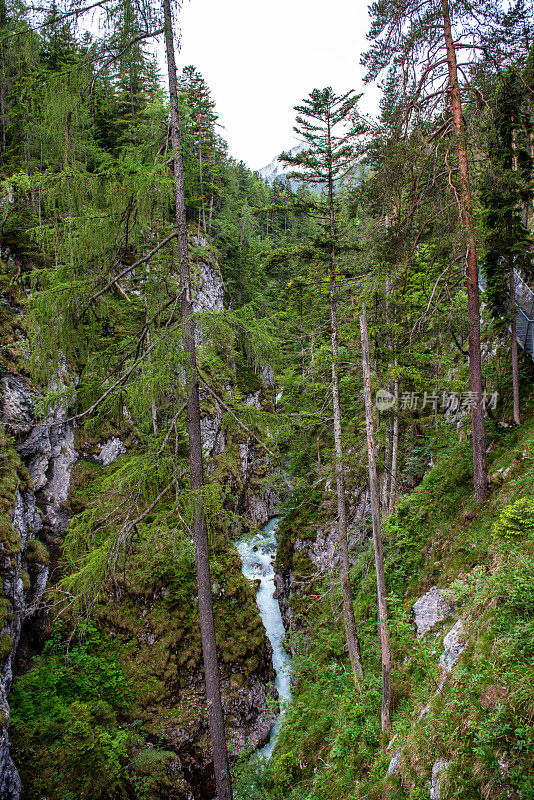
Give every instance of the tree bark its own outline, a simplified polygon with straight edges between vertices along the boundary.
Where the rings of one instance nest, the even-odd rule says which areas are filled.
[[[330,243],[330,272],[329,291],[331,326],[332,370],[332,382],[334,430],[336,483],[338,514],[338,537],[340,557],[340,571],[343,599],[343,613],[347,646],[355,682],[358,687],[363,674],[359,643],[357,635],[350,581],[350,566],[348,548],[348,529],[346,505],[346,495],[343,456],[340,401],[339,392],[339,381],[337,368],[338,356],[338,329],[336,299],[336,260],[335,237],[335,218],[333,198],[333,174],[330,166],[328,181]],[[329,155],[331,152],[330,122],[327,128]]]
[[[397,378],[394,380],[395,414],[393,424],[393,438],[391,464],[391,486],[389,500],[389,514],[393,513],[395,506],[397,491],[398,457],[399,429],[398,407],[399,399],[399,382]],[[395,365],[398,363],[395,358]]]
[[[466,131],[460,96],[455,45],[453,41],[448,0],[441,0],[443,22],[449,78],[449,88],[456,139],[459,181],[459,197],[461,218],[467,236],[466,283],[468,303],[469,359],[473,446],[474,487],[476,500],[482,502],[487,498],[489,489],[486,456],[486,441],[484,419],[480,332],[480,308],[478,278],[478,268],[467,151]]]
[[[186,221],[181,138],[173,31],[170,0],[163,0],[164,26],[168,73],[175,188],[177,240],[182,298],[181,307],[183,330],[183,345],[187,358],[186,376],[187,416],[191,488],[194,498],[193,528],[200,622],[210,736],[212,745],[216,787],[218,800],[232,800],[231,776],[229,767],[221,696],[213,611],[208,542],[202,495],[204,481],[203,472],[198,378],[195,345],[195,325],[192,308]]]
[[[513,410],[514,422],[517,426],[521,424],[520,408],[519,385],[518,352],[518,347],[516,329],[515,283],[514,276],[514,263],[513,256],[509,255],[509,282],[510,304],[511,359],[512,365],[513,403]]]
[[[155,401],[153,395],[150,399],[150,404],[152,420],[154,436],[158,437],[157,411]],[[150,348],[151,340],[150,334],[148,310],[145,313],[145,323],[147,326],[147,332],[146,336],[147,342],[147,347]],[[150,364],[152,360],[150,353],[147,356],[149,364]]]
[[[392,457],[393,435],[393,427],[391,419],[386,418],[385,435],[384,468],[382,482],[382,486],[381,505],[383,514],[387,514],[389,509],[389,500],[391,488],[391,473]],[[390,383],[387,390],[391,392],[392,385]]]
[[[391,733],[391,653],[389,636],[383,550],[382,545],[380,517],[380,496],[379,481],[375,455],[375,442],[371,385],[369,345],[368,336],[366,307],[364,302],[360,319],[364,392],[368,453],[373,535],[377,584],[377,596],[378,614],[382,659],[383,690],[382,695],[381,722],[382,732],[386,734]]]
[[[199,131],[199,178],[200,182],[201,204],[201,215],[204,235],[206,236],[207,232],[205,209],[204,198],[203,173],[202,146],[202,141],[201,134]]]

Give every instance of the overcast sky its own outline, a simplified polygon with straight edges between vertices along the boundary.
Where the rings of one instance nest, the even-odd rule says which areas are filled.
[[[232,156],[245,162],[253,169],[261,168],[283,150],[293,145],[294,106],[313,89],[331,86],[338,93],[354,88],[367,94],[362,100],[362,110],[376,113],[376,92],[362,86],[362,70],[359,64],[360,53],[366,48],[366,33],[368,29],[367,2],[359,0],[231,0],[185,0],[179,18],[182,39],[181,52],[177,54],[179,68],[192,63],[200,70],[210,87]]]

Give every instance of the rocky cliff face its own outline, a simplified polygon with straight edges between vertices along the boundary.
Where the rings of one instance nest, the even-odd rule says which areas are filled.
[[[40,394],[18,364],[1,362],[1,433],[6,457],[0,463],[2,518],[0,533],[0,563],[4,592],[0,602],[3,624],[0,636],[0,798],[19,800],[22,785],[8,748],[9,695],[16,661],[24,671],[31,666],[32,652],[43,644],[46,626],[42,600],[47,581],[55,581],[62,540],[72,514],[71,481],[77,488],[76,512],[80,510],[80,487],[118,467],[135,444],[113,427],[87,441],[82,429],[73,430],[66,407],[60,404],[44,417],[38,413]],[[144,571],[142,554],[133,546],[126,569],[96,613],[101,626],[121,645],[123,671],[133,688],[134,699],[124,721],[139,730],[139,743],[133,756],[136,762],[156,751],[165,753],[168,781],[162,783],[156,796],[181,800],[211,800],[214,792],[203,683],[200,638],[195,612],[194,568],[190,569],[188,589],[176,592],[166,574],[149,575]],[[258,615],[253,588],[243,579],[239,557],[225,538],[215,543],[217,567],[214,579],[215,613],[221,660],[221,677],[231,759],[243,751],[266,743],[276,715],[269,708],[274,693],[271,649]],[[278,495],[263,484],[270,465],[251,435],[225,429],[223,402],[204,395],[202,427],[207,470],[225,481],[229,507],[243,515],[249,526],[261,525],[272,515]],[[223,306],[223,288],[220,272],[202,239],[195,244],[195,311],[217,313]],[[245,396],[245,402],[258,408],[271,404],[272,389],[258,378],[259,387]],[[76,382],[63,366],[54,378],[52,389],[63,390]],[[22,315],[20,307],[11,313],[13,326]],[[233,402],[235,389],[228,384],[225,396]],[[264,369],[265,379],[273,381],[268,369]]]
[[[49,577],[49,553],[57,551],[68,521],[65,505],[68,498],[71,471],[76,459],[73,431],[67,420],[66,408],[60,407],[43,419],[36,414],[35,407],[39,394],[29,380],[21,375],[7,374],[1,378],[1,421],[5,447],[2,473],[4,514],[9,520],[3,528],[0,544],[0,569],[3,582],[2,610],[3,626],[0,638],[0,707],[2,711],[2,726],[0,730],[0,796],[6,800],[18,800],[21,788],[19,775],[10,756],[8,735],[9,715],[8,697],[12,682],[15,661],[20,655],[19,646],[24,627],[40,613],[43,594]],[[13,496],[12,506],[9,510],[11,492]]]
[[[228,502],[230,509],[240,514],[250,527],[262,526],[273,516],[280,499],[279,493],[272,487],[268,485],[267,479],[270,474],[269,456],[258,442],[243,429],[235,429],[231,432],[224,426],[223,419],[226,412],[222,401],[209,395],[204,389],[201,394],[202,402],[210,408],[210,413],[204,413],[201,422],[201,428],[204,452],[207,459],[209,473],[221,480],[226,486]],[[258,409],[262,407],[272,408],[271,390],[269,386],[263,385],[259,389],[244,396],[244,404],[253,406]],[[229,402],[234,401],[234,389],[228,384],[225,388],[225,394]]]

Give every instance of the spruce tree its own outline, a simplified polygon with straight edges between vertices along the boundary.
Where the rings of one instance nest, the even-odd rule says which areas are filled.
[[[331,340],[331,363],[333,422],[340,559],[340,568],[343,597],[343,610],[346,640],[355,681],[357,685],[362,676],[361,657],[356,627],[350,582],[350,566],[348,548],[348,526],[338,367],[338,343],[339,339],[336,283],[339,240],[336,228],[335,191],[335,182],[341,178],[354,163],[355,154],[354,141],[361,131],[352,124],[346,131],[342,129],[350,122],[359,97],[351,91],[339,97],[328,87],[322,90],[315,89],[295,109],[297,113],[295,131],[300,139],[305,143],[305,149],[295,154],[283,153],[280,160],[296,169],[291,172],[291,178],[318,187],[325,187],[325,204],[314,203],[315,209],[325,216],[326,243],[328,263]]]

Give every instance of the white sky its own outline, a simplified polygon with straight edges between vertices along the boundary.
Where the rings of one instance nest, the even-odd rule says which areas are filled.
[[[365,93],[360,105],[363,112],[376,113],[377,91],[362,85],[362,69],[359,64],[360,53],[367,48],[366,35],[368,28],[367,2],[359,0],[185,0],[178,19],[181,28],[182,46],[177,56],[178,69],[191,63],[202,73],[211,90],[231,155],[255,170],[264,166],[283,150],[293,145],[294,106],[313,89],[331,85],[337,94],[352,88]]]

